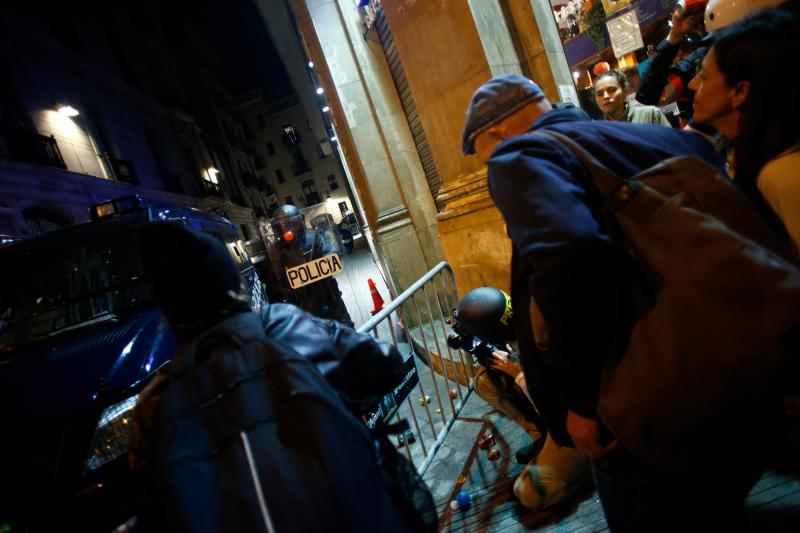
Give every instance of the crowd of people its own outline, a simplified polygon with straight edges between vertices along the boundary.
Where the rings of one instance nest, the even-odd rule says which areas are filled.
[[[625,74],[613,71],[601,74],[595,82],[596,99],[605,119],[594,121],[575,107],[552,105],[536,82],[517,75],[496,76],[479,87],[469,102],[461,149],[487,163],[490,194],[503,216],[513,245],[509,287],[514,317],[490,363],[475,379],[475,389],[488,403],[520,424],[535,444],[517,459],[526,465],[513,487],[521,505],[538,510],[553,507],[595,482],[609,527],[613,533],[745,531],[744,497],[764,470],[781,433],[784,411],[783,389],[723,390],[696,401],[705,430],[687,427],[673,440],[633,439],[636,428],[620,426],[605,397],[621,384],[608,376],[641,343],[636,328],[667,283],[656,278],[625,236],[632,230],[618,217],[641,191],[630,179],[655,168],[665,172],[662,162],[689,158],[709,176],[720,177],[763,222],[773,237],[742,248],[757,250],[766,265],[796,282],[800,224],[800,104],[784,75],[789,61],[800,56],[800,15],[795,1],[753,9],[731,21],[720,0],[709,2],[711,32],[700,47],[676,62],[677,44],[688,31],[703,25],[698,15],[676,14],[667,40],[659,46],[633,101]],[[429,492],[387,448],[386,436],[351,430],[360,411],[402,380],[402,362],[396,350],[354,330],[346,312],[336,314],[328,301],[341,302],[335,286],[318,318],[289,304],[272,304],[258,316],[247,308],[236,269],[223,245],[176,223],[155,223],[141,230],[139,247],[152,290],[181,346],[174,362],[143,391],[134,417],[130,467],[141,474],[147,497],[140,509],[141,526],[156,529],[229,529],[240,526],[292,532],[302,527],[355,531],[433,531],[437,522]],[[301,215],[287,205],[279,231],[285,250],[271,260],[280,266],[290,251],[314,259],[315,239],[287,223]],[[674,128],[655,104],[666,87],[680,90],[692,116],[684,129]],[[796,353],[800,324],[789,324],[765,350]],[[759,323],[768,310],[742,302],[724,302]],[[255,400],[278,406],[269,417],[252,407]],[[322,418],[312,413],[310,398],[334,415]],[[722,397],[738,407],[734,417],[721,412]],[[197,268],[190,280],[177,265],[189,261]],[[340,417],[351,419],[340,434],[331,423]],[[511,309],[500,290],[494,291],[501,310]],[[646,372],[637,377],[646,384],[662,378]],[[211,505],[192,509],[195,494]],[[703,263],[707,241],[692,260]],[[314,505],[312,515],[296,510],[301,505]],[[674,399],[663,397],[659,409],[668,409]],[[194,291],[198,284],[207,287],[202,299]],[[743,404],[738,398],[758,391]]]
[[[654,442],[658,455],[631,436],[637,428],[619,426],[620,410],[635,413],[640,406],[622,406],[612,415],[607,398],[614,388],[638,389],[639,383],[611,378],[614,369],[632,354],[636,324],[643,319],[641,287],[654,284],[637,278],[653,274],[627,238],[633,229],[617,217],[639,190],[625,181],[644,172],[676,172],[688,186],[694,177],[658,164],[685,157],[700,160],[742,198],[740,217],[750,214],[772,234],[764,239],[764,248],[776,251],[775,261],[786,260],[786,272],[796,278],[800,205],[800,114],[792,83],[786,83],[786,61],[800,53],[800,18],[796,2],[726,3],[720,0],[710,2],[705,13],[710,32],[688,57],[676,58],[681,37],[691,29],[702,29],[702,15],[679,13],[673,18],[672,31],[645,72],[635,100],[626,101],[626,76],[614,71],[603,73],[595,81],[596,100],[605,120],[589,121],[552,105],[535,82],[512,74],[491,79],[475,91],[467,111],[461,149],[487,163],[491,196],[503,215],[513,246],[510,287],[515,309],[516,343],[525,387],[543,421],[539,430],[560,447],[574,449],[591,460],[591,470],[611,532],[674,531],[747,531],[743,501],[781,439],[784,405],[777,388],[749,388],[747,379],[719,394],[729,399],[753,395],[735,416],[724,415],[724,402],[700,391],[695,403],[698,411],[708,410],[703,429],[678,433],[675,441]],[[653,96],[677,90],[690,105],[683,130],[670,127]],[[553,472],[552,460],[539,455],[520,476],[537,480],[537,472]],[[781,333],[787,354],[797,354],[798,324],[790,322]],[[657,362],[633,377],[649,385],[665,381]],[[758,428],[759,439],[744,446],[734,435],[745,428]],[[753,305],[746,320],[762,321],[764,309]],[[516,370],[505,362],[507,354],[498,353],[497,369]],[[522,503],[530,502],[518,481],[514,490]],[[556,501],[528,503],[529,507],[542,508]],[[656,282],[651,297],[661,296],[662,287]],[[701,248],[691,260],[705,262]],[[649,226],[636,231],[670,231]],[[665,396],[661,404],[682,403]],[[548,485],[540,482],[538,492],[547,493]],[[490,402],[496,395],[491,391],[482,393]]]

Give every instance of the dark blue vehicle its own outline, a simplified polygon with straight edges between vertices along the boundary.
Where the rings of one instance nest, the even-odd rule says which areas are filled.
[[[93,222],[69,227],[43,236],[0,247],[0,495],[0,531],[110,531],[130,518],[133,493],[127,468],[127,447],[131,411],[141,390],[156,371],[173,357],[177,343],[165,327],[143,280],[136,251],[134,228],[149,221],[176,219],[197,230],[212,234],[224,242],[241,269],[243,285],[248,289],[254,310],[265,303],[260,282],[233,225],[222,217],[183,206],[147,206],[135,195],[93,207]]]

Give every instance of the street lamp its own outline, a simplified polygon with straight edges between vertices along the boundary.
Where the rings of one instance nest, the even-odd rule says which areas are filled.
[[[59,103],[60,104],[56,104],[56,109],[58,113],[66,117],[70,117],[71,118],[79,115],[80,114],[78,110],[72,106],[67,104],[63,104]]]
[[[217,174],[218,176],[219,172],[216,168],[212,167],[209,167],[206,171],[207,176],[207,180],[211,182],[211,183],[218,184],[218,179]]]
[[[322,95],[324,93],[324,89],[320,87],[319,86],[316,90],[316,92],[318,95]]]
[[[323,107],[322,110],[323,113],[326,113],[330,111],[330,107],[326,105],[326,106]]]

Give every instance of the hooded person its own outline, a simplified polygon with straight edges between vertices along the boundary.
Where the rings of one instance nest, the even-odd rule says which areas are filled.
[[[353,412],[358,415],[370,408],[404,378],[405,372],[402,357],[392,345],[378,341],[369,335],[359,333],[337,321],[318,318],[292,304],[278,303],[263,306],[257,315],[253,314],[246,296],[242,290],[239,269],[223,243],[210,235],[192,230],[177,222],[153,222],[140,227],[137,241],[142,268],[152,294],[164,314],[165,321],[180,345],[175,358],[179,357],[182,349],[194,339],[219,323],[232,319],[252,320],[256,316],[267,337],[285,343],[313,363],[339,393]],[[157,374],[146,390],[156,392],[163,379],[162,374]],[[131,463],[143,463],[145,458],[132,449]],[[148,403],[140,400],[140,407]]]
[[[129,466],[149,488],[154,475],[164,476],[164,445],[160,438],[171,425],[165,426],[165,409],[174,409],[176,394],[168,395],[182,377],[190,372],[202,377],[195,369],[207,363],[221,368],[213,381],[230,380],[230,374],[244,371],[245,362],[217,364],[224,358],[256,355],[245,350],[246,344],[260,339],[265,350],[279,353],[289,361],[298,356],[312,363],[316,370],[312,374],[325,376],[326,386],[353,414],[352,423],[361,424],[357,417],[395,387],[405,375],[402,358],[393,346],[357,332],[335,321],[320,319],[290,304],[263,305],[259,313],[252,312],[241,287],[239,269],[223,243],[212,236],[192,230],[178,222],[154,222],[139,227],[137,243],[142,268],[152,295],[164,313],[165,323],[178,339],[179,347],[171,362],[156,373],[140,394],[132,419],[132,433],[130,441]],[[169,524],[161,523],[158,509],[164,510],[164,505],[182,507],[177,499],[174,503],[157,502],[146,504],[140,509],[140,521],[144,527],[169,528]],[[240,412],[228,414],[230,425],[253,409],[242,395]],[[227,502],[213,500],[223,515],[229,508]],[[313,428],[295,428],[290,431],[304,431],[311,440]],[[217,426],[200,431],[210,435],[218,430]],[[173,488],[180,480],[162,479]],[[306,474],[299,471],[288,475],[300,478]],[[219,395],[219,399],[228,394],[227,385]],[[238,387],[239,380],[234,379],[230,388]],[[229,339],[238,339],[239,346],[232,345]],[[405,531],[405,526],[397,526],[396,531]],[[190,401],[184,392],[182,402]],[[341,444],[329,442],[334,449]],[[175,430],[170,430],[171,438],[175,438]],[[316,387],[310,380],[307,387]],[[351,481],[342,479],[344,486]],[[365,523],[375,516],[370,514]]]
[[[152,294],[164,313],[167,322],[179,341],[184,341],[234,314],[251,310],[243,290],[239,270],[223,243],[210,235],[190,230],[181,223],[171,222],[143,224],[138,233],[138,243],[140,260]]]

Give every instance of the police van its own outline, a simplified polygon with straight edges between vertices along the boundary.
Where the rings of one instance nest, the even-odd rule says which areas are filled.
[[[136,251],[134,228],[154,220],[179,220],[191,228],[214,236],[224,242],[239,267],[254,310],[266,303],[260,281],[233,224],[223,217],[180,205],[147,205],[139,196],[129,196],[91,207],[92,221],[0,247],[0,452],[0,531],[48,531],[64,529],[82,531],[108,531],[127,520],[132,513],[127,507],[133,499],[126,461],[131,412],[139,393],[156,371],[174,355],[177,345],[146,287]]]

